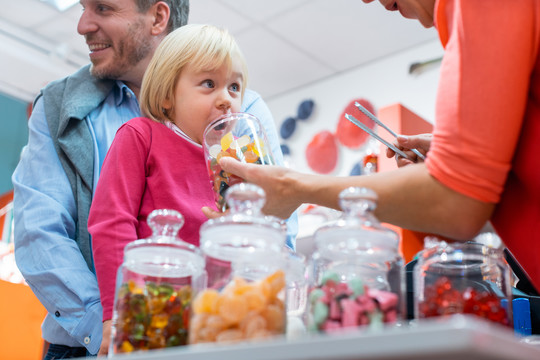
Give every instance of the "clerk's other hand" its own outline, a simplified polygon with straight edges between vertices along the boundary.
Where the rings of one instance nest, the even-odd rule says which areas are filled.
[[[425,134],[421,134],[408,136],[404,135],[399,135],[394,143],[399,149],[404,151],[408,156],[410,158],[404,158],[401,156],[397,155],[394,151],[389,148],[387,148],[386,154],[388,158],[396,156],[396,162],[398,167],[401,167],[415,163],[424,161],[418,157],[411,149],[415,149],[424,155],[428,153],[432,139],[432,134],[427,133]]]
[[[110,341],[111,333],[112,320],[107,320],[103,322],[103,330],[102,341],[98,354],[98,356],[107,356]]]
[[[266,192],[266,202],[263,211],[266,215],[272,215],[284,219],[289,217],[301,203],[291,185],[292,179],[296,173],[293,171],[284,167],[269,165],[247,164],[239,161],[230,157],[222,157],[219,163],[222,169],[227,172],[238,176],[247,182],[255,184],[261,187]]]

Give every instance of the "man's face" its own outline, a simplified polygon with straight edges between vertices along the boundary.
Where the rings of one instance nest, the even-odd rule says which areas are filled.
[[[80,0],[84,10],[78,24],[78,32],[84,36],[90,51],[90,59],[92,63],[91,73],[98,78],[133,81],[137,79],[131,79],[132,73],[138,73],[134,69],[140,64],[142,60],[150,58],[153,50],[150,30],[151,24],[151,18],[147,14],[139,13],[135,0]]]

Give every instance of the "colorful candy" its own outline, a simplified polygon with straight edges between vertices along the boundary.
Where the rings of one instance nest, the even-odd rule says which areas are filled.
[[[193,316],[190,324],[189,343],[193,344],[208,342],[232,342],[253,339],[260,339],[285,333],[286,314],[284,302],[277,297],[285,289],[285,273],[280,270],[257,282],[248,282],[242,278],[236,277],[219,292],[213,289],[207,289],[198,294],[193,303]]]
[[[440,277],[431,285],[426,287],[424,291],[424,299],[419,304],[418,309],[420,318],[424,318],[456,314],[471,314],[479,316],[504,325],[509,325],[507,313],[498,296],[490,291],[479,291],[471,287],[467,287],[464,291],[460,291],[454,288],[451,281],[448,277]]]
[[[119,290],[116,311],[117,311],[114,342],[115,353],[121,353],[183,345],[187,344],[192,292],[190,285],[184,285],[180,287],[174,287],[166,282],[158,284],[148,281],[141,287],[137,286],[132,280],[121,285]]]
[[[328,273],[323,276],[321,285],[312,289],[309,296],[310,300],[312,323],[311,330],[328,332],[368,325],[373,328],[381,327],[383,323],[392,323],[397,321],[399,300],[398,295],[392,292],[375,289],[371,289],[364,285],[360,279],[356,278],[346,283],[340,282],[338,274]]]
[[[209,172],[217,203],[219,210],[226,210],[226,203],[224,197],[226,190],[234,184],[242,182],[241,178],[223,171],[219,165],[219,160],[224,157],[232,157],[243,162],[261,164],[273,164],[273,161],[264,146],[264,142],[256,137],[252,139],[248,134],[237,138],[230,132],[229,132],[221,138],[220,144],[215,144],[210,147],[208,151],[210,158],[207,159]]]

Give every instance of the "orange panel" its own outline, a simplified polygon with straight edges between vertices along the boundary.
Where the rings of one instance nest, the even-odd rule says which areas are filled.
[[[46,310],[37,299],[31,290],[27,285],[10,283],[0,280],[0,337],[2,344],[0,347],[0,359],[21,360],[37,360],[42,358],[43,345],[43,341],[41,337],[41,324],[46,314]]]

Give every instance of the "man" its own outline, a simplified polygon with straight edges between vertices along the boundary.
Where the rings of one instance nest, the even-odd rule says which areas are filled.
[[[90,50],[91,65],[84,67],[71,76],[49,84],[37,98],[29,123],[29,140],[13,175],[15,218],[15,252],[17,264],[29,285],[48,312],[42,327],[43,338],[50,344],[46,359],[77,357],[98,353],[102,339],[102,310],[93,265],[90,239],[87,229],[87,219],[92,195],[98,180],[101,165],[117,129],[125,122],[140,115],[137,99],[144,72],[158,44],[172,30],[187,23],[189,8],[189,0],[81,0],[83,11],[78,26],[78,32],[85,37]],[[264,123],[277,161],[283,162],[271,113],[258,94],[247,89],[242,110],[254,114]],[[108,341],[104,341],[100,353],[105,353]]]

